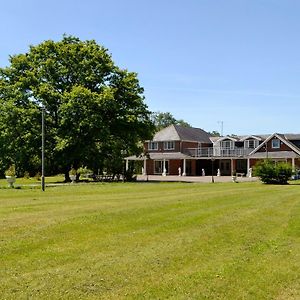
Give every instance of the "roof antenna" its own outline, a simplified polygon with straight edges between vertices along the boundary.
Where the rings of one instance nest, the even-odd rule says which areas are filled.
[[[223,136],[223,126],[224,122],[222,121],[218,121],[217,123],[221,125],[221,136]]]

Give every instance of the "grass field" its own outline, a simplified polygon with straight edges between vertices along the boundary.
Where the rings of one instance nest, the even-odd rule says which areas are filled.
[[[37,188],[15,189],[0,189],[0,220],[1,224],[0,243],[0,299],[283,299],[300,299],[300,185],[270,186],[257,183],[192,184],[186,183],[109,183],[101,184],[72,185],[47,188],[44,194]]]

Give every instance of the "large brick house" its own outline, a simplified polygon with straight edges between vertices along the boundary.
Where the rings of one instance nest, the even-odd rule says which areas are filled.
[[[240,173],[245,175],[249,175],[249,170],[260,160],[268,158],[276,162],[281,161],[290,163],[294,169],[300,168],[300,134],[280,134],[276,133],[269,135],[230,136],[216,137],[212,137],[202,129],[182,127],[177,125],[172,125],[156,133],[151,141],[144,142],[144,154],[138,157],[132,156],[126,158],[127,162],[131,160],[143,160],[143,174],[154,175],[171,175],[194,176],[209,175],[218,173],[224,176],[231,175],[235,172]]]

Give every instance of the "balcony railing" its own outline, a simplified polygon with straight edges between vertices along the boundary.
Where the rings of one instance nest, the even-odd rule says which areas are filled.
[[[231,149],[232,148],[216,147],[211,147],[207,148],[188,148],[183,152],[186,154],[193,157],[244,157],[250,154],[254,149],[237,148]]]

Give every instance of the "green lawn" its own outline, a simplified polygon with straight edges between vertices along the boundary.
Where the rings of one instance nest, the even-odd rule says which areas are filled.
[[[16,182],[14,184],[15,187],[26,186],[40,186],[41,184],[41,180],[37,180],[39,179],[33,177],[29,178],[24,178],[20,177],[22,178],[16,178]],[[62,183],[64,180],[64,176],[62,175],[57,175],[59,176],[45,177],[45,180],[48,185],[49,184],[58,183]],[[0,179],[0,188],[5,188],[9,186],[6,180],[7,179]]]
[[[0,299],[283,299],[300,299],[300,185],[273,186],[256,183],[197,184],[185,183],[112,183],[50,187],[43,193],[38,189],[0,189],[0,219],[1,223],[0,244]]]

